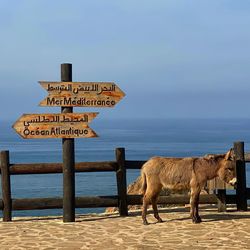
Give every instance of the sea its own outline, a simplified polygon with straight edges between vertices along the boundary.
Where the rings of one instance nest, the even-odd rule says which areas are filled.
[[[194,156],[201,156],[208,153],[215,154],[224,153],[230,149],[235,141],[244,141],[245,145],[245,152],[250,152],[250,119],[193,119],[189,118],[169,119],[157,119],[153,118],[143,119],[136,118],[132,119],[115,119],[95,119],[90,126],[100,137],[94,138],[75,139],[75,158],[76,162],[84,162],[111,161],[115,160],[115,148],[121,147],[125,148],[126,160],[146,160],[153,156],[179,157]],[[43,163],[62,162],[62,139],[22,139],[12,128],[13,121],[0,122],[0,150],[10,150],[10,163]],[[11,186],[12,198],[62,197],[63,188],[62,178],[62,174],[42,174],[38,175],[11,175]],[[101,173],[76,173],[76,196],[90,196],[113,195],[117,195],[116,178],[115,173],[111,172]],[[49,209],[47,210],[37,210],[13,211],[13,216],[39,216],[62,215],[62,209]],[[83,209],[76,209],[76,214],[97,213],[104,212],[105,208],[87,208]],[[127,184],[133,182],[140,174],[140,170],[127,170]],[[250,167],[247,163],[247,185],[250,186]]]

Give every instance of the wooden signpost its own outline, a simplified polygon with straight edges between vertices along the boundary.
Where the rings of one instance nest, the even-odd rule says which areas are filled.
[[[44,89],[48,91],[49,95],[40,103],[40,106],[61,106],[61,114],[24,114],[17,120],[13,126],[17,133],[25,139],[40,138],[62,138],[63,164],[63,222],[75,222],[75,155],[74,138],[84,138],[97,137],[97,134],[87,125],[97,116],[98,112],[86,113],[73,113],[73,107],[114,107],[125,95],[123,91],[113,82],[72,82],[72,64],[61,64],[61,82],[53,82],[41,81],[39,82]]]
[[[97,135],[88,125],[97,115],[99,113],[66,113],[64,114],[61,113],[57,114],[25,114],[20,117],[15,123],[13,127],[19,135],[25,139],[38,138],[84,138],[97,137]]]
[[[73,138],[62,138],[62,151],[63,165],[62,163],[63,171],[63,222],[75,222],[75,144]],[[61,64],[61,81],[68,82],[72,81],[72,64]],[[61,113],[73,113],[73,107],[61,107]]]

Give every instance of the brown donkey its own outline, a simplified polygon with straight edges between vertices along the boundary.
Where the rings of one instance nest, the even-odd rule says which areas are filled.
[[[162,222],[157,209],[157,199],[162,188],[162,187],[174,189],[191,189],[190,205],[191,205],[190,213],[193,223],[200,223],[201,221],[198,211],[199,196],[202,189],[206,184],[206,182],[218,176],[222,180],[232,185],[236,185],[236,177],[234,153],[232,149],[225,154],[219,155],[210,155],[199,158],[172,158],[154,157],[148,160],[143,166],[141,171],[143,199],[143,207],[142,214],[143,224],[147,225],[148,223],[146,217],[148,204],[151,203],[154,211],[154,217],[160,222]]]

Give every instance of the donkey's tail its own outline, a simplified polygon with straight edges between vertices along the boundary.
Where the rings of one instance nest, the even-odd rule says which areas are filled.
[[[141,175],[141,179],[142,183],[141,188],[141,192],[143,196],[145,195],[147,187],[147,182],[145,172],[144,174],[143,170],[142,168]]]

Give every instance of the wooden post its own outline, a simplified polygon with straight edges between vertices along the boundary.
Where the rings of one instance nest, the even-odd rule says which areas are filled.
[[[218,212],[226,212],[226,189],[218,189],[218,195],[217,193],[218,203],[217,201],[218,208]]]
[[[11,221],[12,217],[12,210],[11,191],[10,179],[9,164],[9,151],[2,151],[0,152],[1,170],[1,175],[2,189],[3,209],[3,220],[4,222]]]
[[[237,210],[240,210],[247,211],[247,198],[246,179],[246,171],[244,155],[244,142],[235,142],[234,145],[234,149],[236,160],[236,165],[237,181],[236,196]]]
[[[128,216],[127,197],[127,188],[126,177],[125,158],[125,149],[123,148],[117,148],[116,151],[116,159],[118,166],[118,168],[116,172],[117,182],[118,200],[118,204],[119,212],[120,216]]]
[[[63,157],[63,222],[74,222],[75,220],[75,158],[74,139],[72,138],[70,139],[62,139]],[[70,82],[72,82],[72,64],[61,64],[61,81]],[[61,110],[62,113],[72,113],[73,111],[73,107],[62,107]]]

